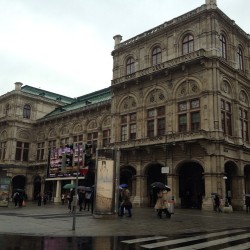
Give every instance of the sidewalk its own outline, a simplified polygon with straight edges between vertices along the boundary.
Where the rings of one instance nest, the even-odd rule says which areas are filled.
[[[219,213],[196,210],[176,209],[174,214],[171,219],[164,218],[162,219],[157,218],[156,213],[153,208],[132,208],[132,218],[123,217],[119,217],[111,219],[96,219],[89,211],[76,212],[75,223],[75,230],[72,230],[73,222],[73,215],[68,213],[67,205],[55,204],[49,204],[39,207],[32,202],[28,202],[27,206],[22,208],[15,208],[11,203],[9,207],[0,207],[0,234],[14,234],[44,236],[113,236],[160,235],[165,235],[195,232],[203,232],[227,229],[249,227],[250,215],[245,212],[235,212],[231,214]]]

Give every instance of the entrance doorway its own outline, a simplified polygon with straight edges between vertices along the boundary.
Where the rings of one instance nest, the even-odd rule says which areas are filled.
[[[205,194],[205,185],[203,175],[203,169],[201,165],[195,162],[187,162],[182,165],[179,170],[179,188],[180,192],[179,195],[181,199],[181,207],[184,208],[190,208],[201,209],[202,207],[202,198]]]
[[[20,189],[24,190],[25,188],[26,181],[25,176],[21,175],[16,175],[18,176],[13,177],[12,182],[12,190]]]
[[[167,180],[166,175],[161,173],[161,169],[163,166],[159,164],[153,164],[148,167],[147,176],[147,191],[149,199],[149,205],[150,207],[154,207],[156,203],[157,199],[157,193],[155,189],[151,188],[151,184],[154,182],[161,182],[167,185],[166,180]]]

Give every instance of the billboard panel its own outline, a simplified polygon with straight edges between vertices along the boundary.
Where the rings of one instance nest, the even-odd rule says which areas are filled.
[[[0,178],[0,204],[1,208],[3,206],[8,206],[9,202],[9,198],[10,182],[10,178],[8,177],[4,177],[6,178]]]
[[[84,167],[83,164],[83,145],[77,145],[73,148],[65,147],[56,148],[51,150],[49,155],[48,172],[48,178],[65,177],[74,177],[77,175],[78,165],[79,163],[79,176],[85,176],[88,171],[88,167]]]

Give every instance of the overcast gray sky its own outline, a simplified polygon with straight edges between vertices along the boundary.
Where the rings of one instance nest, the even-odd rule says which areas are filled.
[[[18,81],[28,85],[71,97],[77,97],[110,86],[112,77],[112,60],[111,53],[114,47],[113,36],[119,34],[123,36],[123,41],[172,19],[204,4],[206,0],[0,0],[0,96],[14,89],[14,83]],[[218,7],[246,32],[250,34],[250,0],[217,0]]]

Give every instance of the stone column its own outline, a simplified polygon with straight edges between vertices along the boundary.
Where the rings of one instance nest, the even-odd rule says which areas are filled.
[[[135,195],[133,199],[133,205],[137,207],[141,207],[146,206],[148,205],[149,199],[147,192],[147,177],[144,175],[138,175],[134,177],[136,178],[135,180],[136,190]]]
[[[181,203],[181,201],[179,195],[179,176],[174,174],[168,174],[167,177],[167,181],[168,185],[171,189],[171,190],[168,194],[169,197],[174,197],[175,205],[176,207],[180,207]]]
[[[61,180],[57,180],[56,183],[56,196],[54,198],[54,202],[57,203],[61,202]]]

